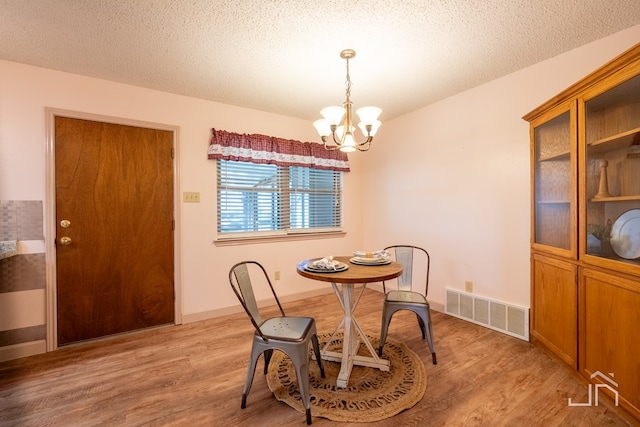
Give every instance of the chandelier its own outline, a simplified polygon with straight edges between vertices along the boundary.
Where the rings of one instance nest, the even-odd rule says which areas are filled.
[[[323,142],[325,150],[334,150],[338,149],[344,152],[365,151],[369,150],[372,140],[382,122],[376,119],[382,112],[381,108],[370,106],[359,108],[356,113],[360,119],[359,127],[366,139],[362,142],[357,142],[354,136],[355,128],[353,124],[352,107],[352,103],[350,99],[351,89],[351,82],[349,72],[349,60],[355,57],[356,52],[351,49],[345,49],[340,53],[340,57],[346,60],[346,99],[342,106],[332,106],[326,107],[321,110],[321,115],[325,118],[314,121],[314,125]]]

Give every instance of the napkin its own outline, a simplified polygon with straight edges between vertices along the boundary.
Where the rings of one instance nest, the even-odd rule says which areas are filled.
[[[310,265],[313,268],[319,269],[336,270],[338,265],[339,265],[339,261],[333,260],[333,257],[329,256],[312,262]]]
[[[373,252],[361,251],[354,251],[353,254],[354,256],[359,257],[365,258],[367,257],[372,258],[376,258],[381,259],[388,260],[392,257],[391,256],[386,250],[378,250]]]

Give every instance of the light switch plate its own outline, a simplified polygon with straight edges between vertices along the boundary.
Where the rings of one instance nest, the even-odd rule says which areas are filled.
[[[200,193],[198,192],[183,192],[183,202],[188,203],[199,203],[200,201]]]

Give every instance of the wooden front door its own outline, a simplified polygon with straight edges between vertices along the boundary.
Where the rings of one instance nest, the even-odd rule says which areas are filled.
[[[173,135],[171,131],[143,128],[62,117],[55,117],[56,248],[57,294],[57,338],[60,345],[174,322],[173,163],[172,157]]]

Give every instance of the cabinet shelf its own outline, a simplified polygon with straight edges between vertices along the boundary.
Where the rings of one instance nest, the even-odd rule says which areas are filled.
[[[640,138],[640,128],[636,128],[631,130],[605,138],[597,140],[588,145],[589,152],[595,154],[609,151],[613,151],[631,146],[636,138]]]
[[[544,205],[559,204],[568,204],[572,203],[568,200],[537,200],[536,203]],[[638,196],[639,198],[640,200],[640,196]]]
[[[628,195],[626,196],[615,196],[596,198],[592,198],[591,197],[590,202],[612,202],[633,201],[639,201],[640,199],[640,195]]]
[[[555,153],[551,155],[541,156],[538,160],[538,161],[543,162],[547,161],[568,160],[570,159],[570,151],[562,151],[564,152]]]

